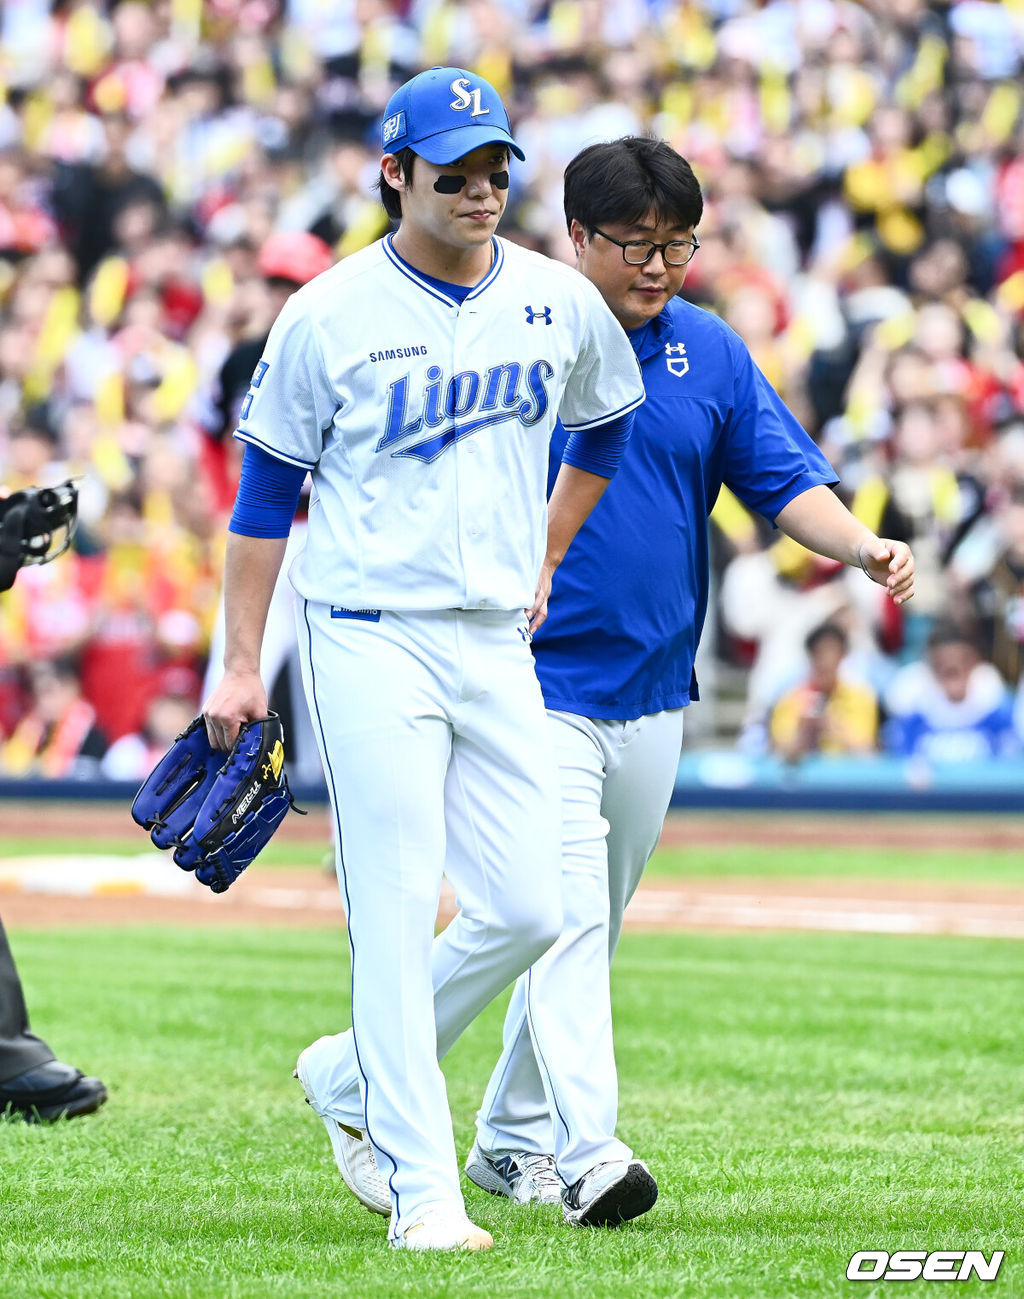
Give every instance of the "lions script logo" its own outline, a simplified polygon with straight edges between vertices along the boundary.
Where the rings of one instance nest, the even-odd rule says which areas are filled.
[[[486,427],[515,419],[527,426],[535,424],[543,418],[549,407],[547,385],[554,373],[554,368],[548,360],[538,359],[526,365],[510,362],[493,366],[482,375],[474,370],[463,370],[446,379],[440,366],[432,365],[425,370],[425,383],[417,410],[412,407],[410,374],[406,374],[389,385],[385,432],[375,447],[379,453],[397,441],[426,430],[439,430],[430,436],[391,452],[392,456],[414,458],[426,463],[433,461],[455,442]]]

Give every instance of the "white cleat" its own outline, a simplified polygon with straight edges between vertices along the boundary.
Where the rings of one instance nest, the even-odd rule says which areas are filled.
[[[573,1226],[616,1226],[641,1215],[653,1207],[658,1195],[657,1183],[642,1160],[608,1162],[597,1165],[565,1191],[563,1198],[563,1216],[566,1223]]]
[[[465,1164],[466,1174],[473,1183],[488,1192],[509,1198],[516,1204],[538,1203],[544,1205],[556,1205],[562,1203],[562,1183],[556,1171],[554,1158],[550,1155],[511,1150],[487,1152],[475,1141]]]
[[[493,1246],[493,1239],[489,1232],[473,1224],[462,1210],[439,1208],[426,1213],[422,1219],[405,1230],[398,1238],[391,1241],[392,1247],[398,1249],[452,1251],[462,1250],[471,1251],[487,1250]]]
[[[377,1166],[371,1145],[364,1133],[341,1123],[333,1117],[320,1114],[329,1135],[336,1163],[346,1186],[360,1203],[371,1212],[390,1217],[392,1209],[390,1191]],[[305,1050],[299,1056],[293,1075],[302,1083],[307,1103],[316,1111],[317,1107],[304,1065]]]

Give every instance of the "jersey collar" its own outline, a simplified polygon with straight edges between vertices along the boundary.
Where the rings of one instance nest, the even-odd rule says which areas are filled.
[[[673,326],[668,303],[659,314],[637,329],[626,332],[640,365],[661,352],[665,341],[672,334]]]
[[[385,255],[399,271],[429,295],[448,305],[457,307],[461,305],[457,299],[445,293],[434,284],[429,281],[394,250],[392,242],[393,236],[389,233],[382,242]],[[504,252],[501,242],[493,235],[491,240],[492,254],[492,264],[487,274],[466,296],[462,301],[466,302],[476,299],[494,282],[501,270],[504,259]]]

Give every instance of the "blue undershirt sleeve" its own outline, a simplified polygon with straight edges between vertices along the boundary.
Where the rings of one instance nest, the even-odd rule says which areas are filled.
[[[302,485],[307,472],[305,468],[289,464],[271,455],[252,443],[246,443],[239,484],[232,514],[229,523],[229,531],[246,536],[266,538],[284,538],[288,536],[298,503]]]
[[[578,430],[569,435],[562,458],[562,462],[609,479],[614,475],[620,463],[633,428],[635,417],[635,409],[604,423],[585,430]]]

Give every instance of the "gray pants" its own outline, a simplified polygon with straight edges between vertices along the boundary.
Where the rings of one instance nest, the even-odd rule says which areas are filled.
[[[48,1045],[29,1031],[27,1011],[20,981],[2,922],[0,922],[0,1085],[26,1071],[54,1059],[54,1054]]]

